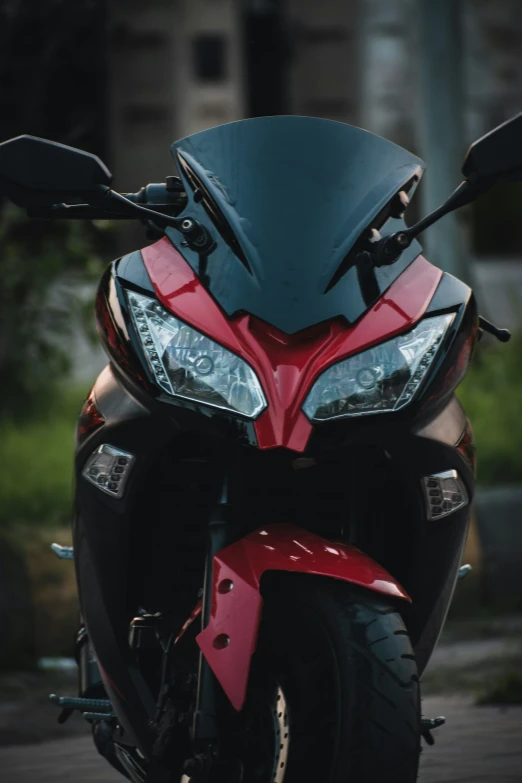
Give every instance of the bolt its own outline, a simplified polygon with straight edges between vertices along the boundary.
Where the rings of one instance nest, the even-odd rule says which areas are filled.
[[[218,592],[221,594],[227,594],[233,589],[234,585],[233,581],[229,579],[224,579],[219,583],[218,588]]]
[[[187,232],[191,230],[194,226],[194,221],[191,219],[187,218],[182,220],[181,224],[181,228],[182,230]]]
[[[217,635],[213,641],[213,647],[218,650],[222,650],[229,646],[230,641],[230,637],[226,634],[222,633]]]

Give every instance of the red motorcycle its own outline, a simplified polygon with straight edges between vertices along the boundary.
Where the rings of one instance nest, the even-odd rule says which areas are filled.
[[[505,340],[510,334],[477,317],[472,290],[425,260],[414,237],[446,213],[472,201],[497,182],[522,178],[521,114],[473,144],[463,165],[464,181],[443,206],[408,229],[402,217],[423,170],[422,161],[392,143],[357,128],[325,120],[293,116],[252,119],[210,129],[174,143],[172,151],[180,175],[125,196],[111,189],[111,174],[95,155],[26,135],[0,144],[0,191],[36,218],[139,218],[157,241],[112,263],[102,278],[96,301],[97,325],[109,360],[84,403],[77,431],[74,555],[83,622],[76,641],[81,680],[79,697],[50,697],[63,708],[62,721],[76,708],[92,723],[97,749],[132,782],[227,781],[231,783],[371,783],[415,782],[421,741],[444,719],[421,718],[419,683],[443,624],[458,575],[474,489],[474,449],[470,427],[454,392],[468,367],[477,339],[484,329]],[[55,545],[58,555],[73,558],[73,550]]]

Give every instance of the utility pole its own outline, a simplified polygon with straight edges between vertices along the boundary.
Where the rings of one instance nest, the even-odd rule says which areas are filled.
[[[421,106],[419,129],[420,133],[420,154],[428,166],[420,187],[423,200],[423,214],[430,212],[445,201],[462,179],[460,171],[466,148],[463,129],[463,78],[462,59],[461,0],[417,0],[419,35]],[[460,216],[455,211],[427,230],[422,243],[430,260],[442,269],[467,282],[471,283],[471,270],[465,232]]]

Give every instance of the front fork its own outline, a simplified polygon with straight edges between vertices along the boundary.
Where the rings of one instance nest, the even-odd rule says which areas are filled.
[[[210,620],[212,608],[212,598],[214,558],[217,553],[233,542],[237,531],[237,527],[232,518],[232,510],[228,501],[229,487],[227,477],[224,477],[220,499],[214,508],[209,520],[209,526],[202,601],[201,624],[201,631],[206,628]],[[219,685],[202,652],[200,652],[199,659],[198,682],[195,711],[192,726],[192,737],[196,747],[207,744],[217,739],[218,735],[218,721],[217,716],[219,695]]]
[[[220,704],[224,697],[218,682],[201,651],[199,655],[198,680],[195,707],[191,729],[194,757],[186,762],[185,773],[194,779],[208,770],[213,760],[215,746],[219,733],[218,713]],[[212,606],[213,568],[215,555],[237,539],[238,528],[232,517],[232,508],[228,501],[229,489],[228,478],[224,477],[220,498],[210,515],[205,566],[201,619],[201,630],[205,629],[210,621]],[[89,657],[90,644],[83,625],[78,635],[78,644],[82,696],[88,695],[94,686],[98,689],[101,685],[101,678],[95,661]]]
[[[224,699],[224,695],[216,678],[201,650],[199,656],[198,679],[195,709],[192,722],[191,731],[194,753],[194,757],[186,762],[185,771],[191,778],[199,776],[209,769],[214,759],[216,742],[219,736],[219,708]],[[232,514],[232,508],[229,502],[229,485],[227,476],[224,477],[220,498],[213,510],[209,520],[209,525],[202,600],[201,623],[201,632],[209,625],[212,610],[214,557],[223,549],[236,540],[238,530]]]

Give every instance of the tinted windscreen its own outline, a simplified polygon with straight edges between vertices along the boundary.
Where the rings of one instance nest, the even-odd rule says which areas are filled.
[[[229,315],[242,311],[251,313],[290,334],[341,314],[354,322],[419,252],[418,245],[412,246],[394,266],[370,275],[371,281],[346,259],[355,242],[402,186],[421,174],[423,163],[402,148],[358,128],[327,120],[293,116],[252,119],[221,126],[184,138],[172,146],[181,175],[189,182],[188,193],[198,189],[204,200],[188,204],[186,212],[207,223],[219,245],[208,258],[208,288]],[[180,248],[189,262],[198,270],[197,256],[186,249]],[[168,232],[175,244],[179,245],[179,234]],[[400,221],[390,221],[389,230],[396,230]],[[345,274],[335,276],[344,259]]]

